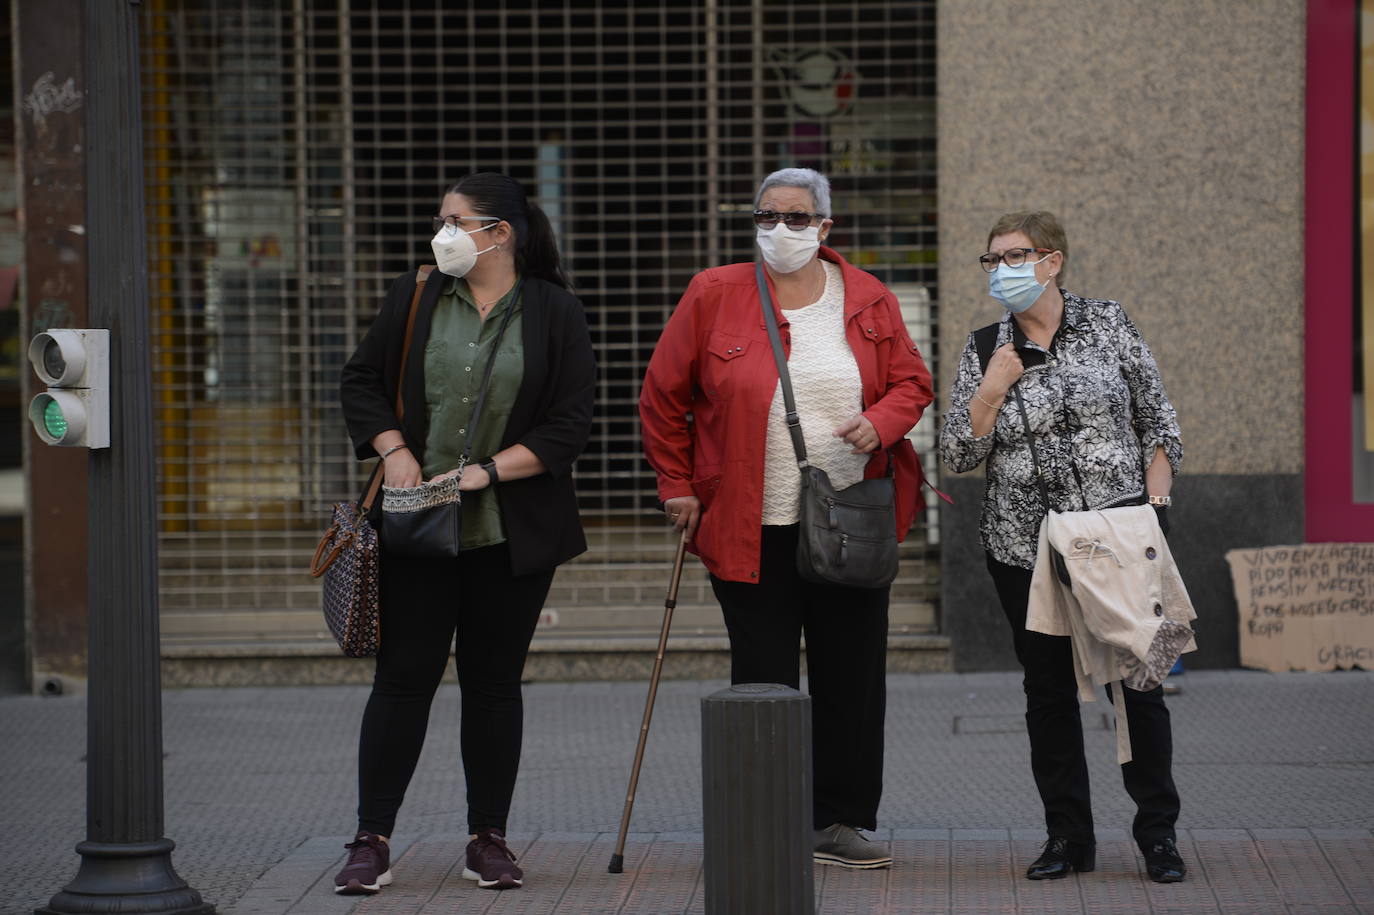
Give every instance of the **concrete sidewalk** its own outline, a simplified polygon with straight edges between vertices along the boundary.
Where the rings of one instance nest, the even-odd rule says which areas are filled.
[[[1374,912],[1374,672],[1287,675],[1214,670],[1178,677],[1183,693],[1169,700],[1175,723],[1175,775],[1184,799],[1179,842],[1192,870],[1184,885],[1150,884],[1128,834],[1133,807],[1120,786],[1106,701],[1084,706],[1099,844],[1098,871],[1056,882],[1032,884],[1019,876],[1043,839],[1041,812],[1030,775],[1018,674],[893,675],[889,683],[887,773],[879,836],[893,841],[897,864],[886,872],[817,868],[818,912]],[[528,876],[525,889],[504,893],[477,890],[460,876],[465,804],[457,748],[458,690],[444,686],[434,706],[430,735],[395,835],[395,884],[374,898],[336,898],[330,885],[353,825],[356,739],[366,688],[334,687],[170,691],[165,695],[166,833],[180,844],[173,858],[179,873],[223,912],[701,912],[699,700],[725,684],[719,681],[667,681],[661,686],[622,876],[607,874],[646,688],[636,683],[533,684],[526,688],[526,744],[509,833]],[[84,837],[85,702],[80,698],[0,699],[0,827],[12,838],[9,867],[0,872],[0,912],[25,912],[47,901],[77,870],[73,845]]]

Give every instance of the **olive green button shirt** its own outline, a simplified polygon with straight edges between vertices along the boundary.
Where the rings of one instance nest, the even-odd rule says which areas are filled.
[[[424,357],[425,397],[429,424],[425,447],[424,475],[427,479],[458,467],[483,378],[506,308],[515,309],[501,342],[483,409],[478,421],[469,456],[472,463],[498,452],[522,380],[524,359],[521,326],[521,305],[513,289],[500,299],[483,321],[466,280],[446,277],[447,283],[436,305]],[[461,548],[465,550],[505,542],[498,499],[492,487],[462,493],[462,527]]]

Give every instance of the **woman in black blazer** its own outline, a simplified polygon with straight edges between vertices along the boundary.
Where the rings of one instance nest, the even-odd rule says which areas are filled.
[[[462,693],[461,748],[467,784],[469,842],[464,875],[484,888],[517,888],[524,877],[503,837],[520,755],[522,720],[520,680],[528,647],[557,565],[585,551],[571,469],[589,438],[596,368],[582,304],[569,290],[548,221],[512,178],[478,172],[450,187],[434,222],[438,271],[430,275],[419,302],[402,390],[403,419],[394,410],[406,321],[418,279],[411,272],[394,281],[379,314],[342,373],[342,406],[358,458],[382,456],[385,486],[406,488],[458,473],[455,464],[487,359],[496,358],[487,400],[474,431],[483,456],[462,469],[464,545],[456,559],[409,558],[383,554],[381,574],[381,645],[360,739],[358,833],[334,886],[339,893],[371,893],[391,882],[388,839],[423,744],[431,705],[456,633],[455,666]],[[512,308],[507,335],[498,341],[498,326]]]

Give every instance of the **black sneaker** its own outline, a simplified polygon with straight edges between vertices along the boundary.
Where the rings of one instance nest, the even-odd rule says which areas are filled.
[[[1165,838],[1152,841],[1141,848],[1146,862],[1147,872],[1151,880],[1158,883],[1174,883],[1183,881],[1187,870],[1173,838]]]
[[[466,848],[466,865],[461,876],[475,881],[478,887],[501,889],[518,888],[522,886],[523,872],[515,863],[517,857],[509,849],[500,830],[490,828],[479,831]]]
[[[389,846],[381,837],[364,831],[359,833],[353,842],[344,846],[351,851],[347,862],[335,879],[335,893],[351,895],[375,893],[393,881],[389,866]]]

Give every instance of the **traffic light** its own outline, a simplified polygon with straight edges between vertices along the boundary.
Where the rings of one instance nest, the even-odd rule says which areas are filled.
[[[90,448],[108,448],[110,443],[109,331],[104,329],[52,329],[35,335],[29,346],[28,356],[38,376],[48,389],[34,396],[29,408],[29,417],[38,435],[46,444]]]

